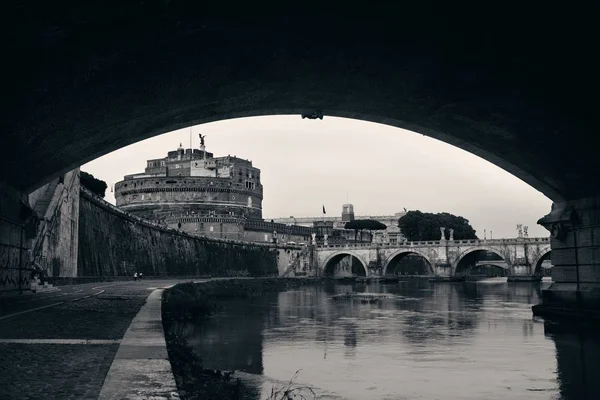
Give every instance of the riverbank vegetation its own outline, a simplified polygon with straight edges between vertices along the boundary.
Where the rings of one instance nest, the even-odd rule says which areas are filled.
[[[171,324],[177,321],[186,321],[207,319],[220,310],[219,300],[236,299],[244,299],[269,293],[283,291],[318,282],[313,279],[302,279],[266,278],[264,279],[243,279],[217,280],[196,284],[191,282],[179,284],[165,291],[163,295],[162,306],[163,325],[169,357],[181,398],[185,400],[205,399],[218,400],[259,400],[254,390],[242,384],[240,380],[234,378],[233,371],[222,371],[204,368],[202,359],[195,354],[185,339],[175,334],[169,329]],[[286,386],[273,390],[268,398],[260,400],[286,400],[302,389],[293,384],[294,377]]]
[[[440,240],[441,236],[440,228],[446,228],[444,234],[446,240],[450,240],[450,230],[452,230],[454,240],[477,239],[476,232],[470,224],[468,220],[463,217],[447,213],[424,213],[417,210],[415,211],[409,211],[398,220],[398,226],[408,241],[435,241]]]

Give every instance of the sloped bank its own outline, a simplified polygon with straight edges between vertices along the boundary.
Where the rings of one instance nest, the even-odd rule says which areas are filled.
[[[78,277],[99,277],[132,276],[134,272],[141,272],[145,276],[192,276],[196,277],[204,275],[217,276],[278,276],[277,250],[273,245],[244,243],[240,242],[196,237],[174,230],[165,228],[151,222],[138,218],[119,209],[82,188],[80,195],[79,237],[78,254]]]
[[[170,327],[174,322],[182,321],[207,319],[220,310],[218,301],[237,298],[248,298],[272,292],[277,292],[320,282],[316,279],[282,278],[266,278],[262,279],[239,279],[212,281],[200,284],[188,283],[179,284],[165,291],[163,295],[162,313],[165,335],[169,357],[180,395],[182,399],[238,400],[247,399],[255,399],[252,389],[247,387],[230,371],[221,371],[204,368],[201,358],[197,356],[183,338],[173,333]],[[281,397],[273,397],[274,400]]]

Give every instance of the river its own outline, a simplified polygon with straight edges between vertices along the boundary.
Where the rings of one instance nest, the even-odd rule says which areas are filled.
[[[235,369],[246,383],[255,387],[258,399],[265,399],[272,388],[282,388],[298,371],[294,384],[310,386],[320,399],[372,400],[413,399],[600,399],[600,335],[572,324],[550,324],[532,316],[531,306],[538,303],[541,291],[551,283],[508,283],[502,278],[474,283],[435,283],[424,281],[392,283],[327,284],[267,295],[255,299],[224,301],[224,311],[204,322],[179,324],[173,328],[186,337],[207,368]],[[353,293],[383,293],[389,296],[375,303],[363,303],[357,299],[333,299],[334,294]]]

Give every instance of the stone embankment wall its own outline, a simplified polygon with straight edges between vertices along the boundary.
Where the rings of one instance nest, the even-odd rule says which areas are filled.
[[[278,265],[277,248],[273,245],[262,245],[195,237],[159,226],[122,211],[82,188],[80,199],[78,276],[122,276],[131,275],[135,272],[141,272],[146,276],[197,276],[204,275],[221,276],[244,275],[253,276],[278,275]]]
[[[40,188],[29,195],[29,203],[37,212],[40,220],[36,236],[32,244],[31,253],[26,256],[27,265],[34,260],[40,267],[44,269],[49,277],[77,277],[77,259],[80,192],[80,169],[76,168]]]

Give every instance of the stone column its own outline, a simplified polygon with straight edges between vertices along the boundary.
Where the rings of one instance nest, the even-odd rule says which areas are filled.
[[[534,313],[541,315],[551,312],[566,311],[570,313],[575,310],[591,311],[600,312],[600,196],[568,201],[553,204],[551,212],[537,222],[551,231],[551,257],[553,266],[552,275],[553,283],[548,289],[543,291],[543,303],[534,307]]]

